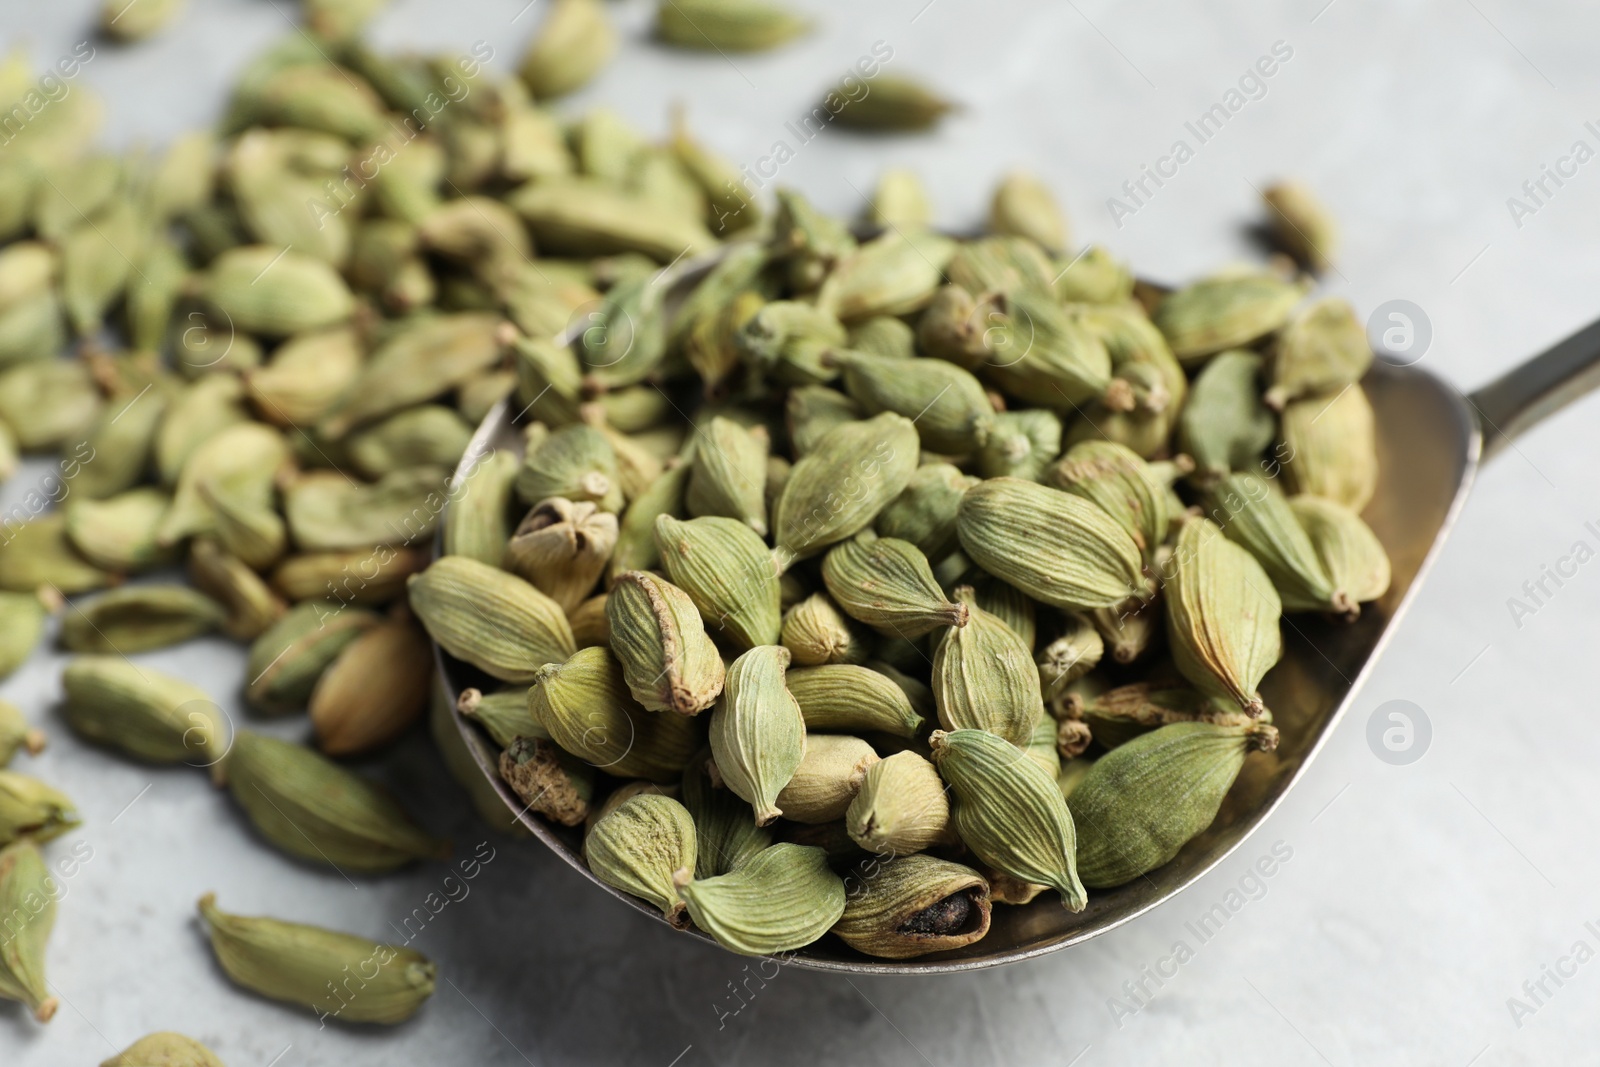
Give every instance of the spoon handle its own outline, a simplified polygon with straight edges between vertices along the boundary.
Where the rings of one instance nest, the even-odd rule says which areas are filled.
[[[1487,461],[1531,427],[1600,386],[1600,321],[1596,321],[1467,396],[1477,414],[1483,438],[1482,460]]]

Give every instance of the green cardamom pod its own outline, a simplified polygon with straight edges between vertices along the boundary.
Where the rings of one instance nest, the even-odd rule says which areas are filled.
[[[349,645],[320,677],[308,702],[309,716],[318,747],[329,756],[345,756],[366,752],[396,739],[422,716],[434,673],[427,636],[410,618],[392,618],[365,633]]]
[[[1036,662],[1043,697],[1054,704],[1066,697],[1072,684],[1089,673],[1102,659],[1105,647],[1101,634],[1088,618],[1078,613],[1067,613],[1063,618],[1064,628],[1061,634],[1038,652]]]
[[[39,592],[22,593],[0,592],[0,679],[9,676],[28,660],[41,639],[50,611]],[[4,751],[4,745],[0,742],[0,751]],[[0,759],[1,767],[7,759]]]
[[[465,791],[477,816],[494,829],[514,839],[525,840],[533,834],[520,819],[520,811],[510,809],[492,779],[485,775],[472,748],[462,734],[443,687],[435,685],[429,702],[428,731],[451,777]],[[516,694],[525,710],[526,701],[520,692]]]
[[[536,449],[530,449],[516,478],[516,490],[519,497],[530,505],[555,496],[575,501],[593,501],[603,510],[614,513],[622,511],[624,499],[615,452],[607,439],[597,428],[577,423],[555,431]]]
[[[246,666],[246,700],[256,711],[275,715],[304,708],[321,674],[348,645],[381,621],[377,614],[360,608],[337,606],[323,601],[308,601],[291,608],[252,643]]]
[[[81,736],[153,763],[185,763],[199,767],[214,767],[227,753],[230,742],[224,714],[204,691],[177,678],[134,664],[118,655],[75,656],[63,670],[64,714],[70,726]]]
[[[1052,289],[1063,303],[1086,303],[1102,305],[1115,305],[1131,298],[1134,288],[1134,278],[1128,266],[1116,260],[1103,246],[1095,245],[1088,248],[1060,268]]]
[[[371,873],[393,870],[415,860],[445,858],[450,848],[418,827],[384,790],[366,779],[303,746],[241,730],[219,767],[233,797],[265,839],[283,852],[307,861],[327,863],[337,869]]]
[[[906,131],[927,129],[937,124],[944,115],[957,108],[956,104],[910,78],[894,75],[880,74],[867,81],[868,92],[854,97],[846,97],[836,92],[830,92],[821,105],[834,115],[835,120],[843,126],[875,131]]]
[[[1060,255],[1069,244],[1067,222],[1059,205],[1047,187],[1036,176],[1023,172],[1013,172],[1006,175],[996,189],[991,201],[988,218],[988,228],[995,234],[1028,238],[1052,254]]]
[[[766,467],[770,445],[764,432],[748,430],[729,418],[715,417],[698,432],[685,501],[689,514],[698,517],[719,516],[739,520],[764,537],[768,531],[765,496]]]
[[[754,648],[738,657],[727,669],[726,686],[710,716],[710,745],[723,784],[752,805],[758,825],[766,826],[783,813],[775,800],[800,765],[806,749],[806,727],[798,703],[786,687],[784,677],[789,661],[788,649],[770,645]]]
[[[866,741],[848,735],[808,734],[805,738],[804,754],[789,781],[778,794],[776,802],[786,820],[807,824],[822,824],[842,819],[858,792],[870,767],[878,762],[879,756]]]
[[[1225,537],[1215,524],[1203,518],[1187,522],[1179,534],[1165,588],[1168,639],[1176,667],[1194,686],[1206,695],[1236,703],[1250,716],[1259,716],[1266,710],[1257,688],[1262,677],[1278,661],[1282,650],[1279,623],[1282,605],[1269,577],[1251,553]]]
[[[841,663],[791,669],[786,676],[787,687],[800,706],[807,730],[816,731],[877,732],[908,738],[915,736],[925,725],[924,718],[913,706],[905,691],[880,669]]]
[[[232,326],[246,333],[267,336],[287,336],[329,327],[347,320],[355,305],[345,281],[332,266],[305,254],[286,249],[257,245],[230,249],[215,259],[204,278],[202,295]]]
[[[1021,747],[1026,745],[1036,720],[1044,714],[1040,673],[1026,644],[1009,626],[977,605],[973,588],[964,585],[953,592],[954,599],[970,608],[966,625],[945,630],[934,651],[932,681],[939,722],[947,730],[984,729]]]
[[[1114,608],[1095,609],[1088,613],[1088,618],[1103,639],[1104,647],[1115,663],[1126,664],[1134,662],[1150,648],[1164,624],[1164,614],[1159,594],[1150,598]]]
[[[701,742],[698,726],[687,716],[651,714],[630,695],[621,666],[608,648],[597,646],[579,650],[563,663],[546,665],[538,670],[527,693],[529,714],[563,750],[616,777],[648,779],[657,782],[675,781]]]
[[[952,823],[961,838],[981,861],[1017,879],[1056,888],[1069,912],[1084,910],[1088,900],[1074,863],[1077,849],[1074,822],[1054,777],[1004,739],[981,730],[960,730],[952,732],[936,731],[931,736],[934,763],[954,795]]]
[[[979,483],[962,496],[957,525],[963,550],[978,566],[1039,601],[1070,611],[1114,606],[1138,594],[1147,586],[1139,547],[1114,518],[1088,500],[1040,484],[1013,478],[996,478]]]
[[[842,323],[855,323],[880,315],[906,315],[923,308],[942,284],[942,270],[956,249],[955,241],[925,229],[906,232],[890,230],[859,246],[854,253],[842,260],[830,273],[819,294],[819,304],[831,308]]]
[[[700,614],[687,592],[649,572],[633,571],[618,575],[608,596],[606,611],[613,648],[633,696],[648,710],[694,715],[712,705],[723,688],[725,668],[719,652],[706,634]]]
[[[540,100],[564,95],[589,82],[610,59],[616,48],[616,36],[603,5],[595,0],[557,0],[521,61],[518,72],[528,91]]]
[[[1331,297],[1314,302],[1288,323],[1276,340],[1269,365],[1270,386],[1262,398],[1269,407],[1281,411],[1287,402],[1310,395],[1336,393],[1358,382],[1372,364],[1373,354],[1365,329],[1347,300]]]
[[[474,311],[420,318],[406,324],[383,341],[362,366],[361,373],[343,397],[342,402],[318,423],[319,432],[336,441],[354,428],[427,401],[457,387],[498,364],[503,355],[502,320],[496,313]]]
[[[263,419],[286,428],[317,423],[334,408],[359,376],[365,355],[354,328],[342,328],[295,336],[276,349],[267,365],[246,373],[245,380],[251,398]]]
[[[224,1067],[222,1061],[201,1043],[184,1035],[173,1032],[156,1032],[141,1038],[115,1056],[103,1061],[99,1067]]]
[[[777,47],[809,31],[813,25],[812,20],[779,5],[753,0],[674,0],[658,5],[655,33],[660,40],[679,47],[727,52],[759,52]]]
[[[972,452],[987,439],[994,422],[994,409],[981,383],[966,369],[941,359],[904,359],[842,349],[830,350],[831,357],[841,368],[845,391],[868,413],[892,412],[912,420],[924,448],[937,453],[962,454]]]
[[[1252,470],[1233,473],[1218,481],[1207,493],[1208,516],[1220,526],[1229,539],[1247,548],[1270,577],[1286,611],[1326,611],[1352,619],[1359,609],[1346,591],[1335,587],[1309,539],[1279,488]]]
[[[225,495],[236,508],[272,513],[277,474],[289,461],[289,447],[281,432],[259,423],[247,422],[229,426],[198,445],[184,462],[170,507],[158,530],[158,544],[175,545],[191,535],[212,532],[217,526],[215,502]],[[344,486],[345,478],[330,473]]]
[[[857,243],[844,223],[819,211],[794,189],[779,187],[774,192],[777,204],[769,246],[772,258],[785,266],[788,283],[799,293],[808,293],[818,288],[832,269],[855,250]],[[783,302],[789,308],[805,308],[806,304]],[[840,328],[838,338],[830,343],[843,343],[843,332]]]
[[[228,618],[226,609],[208,596],[182,585],[149,584],[123,587],[100,595],[78,606],[64,617],[60,637],[61,646],[68,651],[122,655],[168,647],[221,628]]]
[[[706,397],[720,397],[726,391],[726,381],[740,365],[741,357],[738,339],[745,326],[759,311],[767,300],[760,292],[747,290],[738,294],[720,307],[703,310],[682,339],[681,346],[684,357],[701,377]],[[711,283],[709,278],[699,288]]]
[[[528,513],[505,545],[505,567],[530,582],[569,613],[588,597],[606,568],[617,540],[618,521],[616,515],[598,510],[593,501],[574,502],[558,497],[542,501]]]
[[[823,563],[822,576],[832,598],[850,616],[887,634],[915,638],[944,626],[962,627],[967,624],[968,606],[946,598],[922,553],[910,542],[870,535],[839,544],[830,550]]]
[[[480,724],[500,748],[508,748],[517,737],[526,737],[549,740],[549,732],[534,718],[529,706],[527,691],[523,688],[514,686],[494,693],[485,693],[470,687],[462,691],[456,705],[457,710],[465,717]]]
[[[791,653],[792,663],[798,667],[807,667],[838,663],[859,663],[867,657],[866,643],[847,618],[824,593],[815,593],[789,608],[782,618],[781,642]]]
[[[981,322],[982,341],[987,350],[983,368],[985,377],[1012,397],[1023,398],[1066,414],[1075,413],[1084,405],[1106,394],[1113,384],[1110,354],[1101,338],[1071,317],[1050,292],[1023,287],[1001,294]]]
[[[590,314],[587,328],[581,333],[577,344],[580,358],[590,380],[609,389],[637,384],[656,371],[667,353],[667,322],[663,304],[665,287],[651,272],[619,281],[603,297],[598,309]]]
[[[520,578],[466,557],[444,556],[406,582],[411,607],[430,634],[447,652],[506,682],[531,682],[542,665],[563,662],[575,651],[575,643],[565,615],[557,603]]]
[[[1171,517],[1168,510],[1168,486],[1155,475],[1144,460],[1125,446],[1109,441],[1086,441],[1073,446],[1062,459],[1050,469],[1049,483],[1069,493],[1096,503],[1130,535],[1148,562],[1153,561],[1156,551],[1165,541]]]
[[[24,836],[39,842],[48,841],[80,825],[81,820],[74,804],[66,795],[41,781],[12,771],[0,770],[0,845],[7,844]]]
[[[779,579],[767,545],[746,525],[730,518],[704,517],[684,522],[663,514],[656,519],[656,537],[668,576],[688,594],[712,632],[721,632],[741,649],[777,644],[782,625]]]
[[[877,228],[912,229],[925,229],[932,223],[932,209],[928,192],[920,177],[910,169],[896,167],[882,172],[874,189],[865,218],[866,223]]]
[[[1227,351],[1213,357],[1197,376],[1178,422],[1178,446],[1195,460],[1197,481],[1203,482],[1255,464],[1272,440],[1274,428],[1272,414],[1262,400],[1258,380],[1262,364],[1260,356],[1246,351]]]
[[[809,454],[829,431],[842,424],[862,420],[863,414],[860,405],[843,393],[824,385],[805,385],[790,390],[785,403],[785,412],[791,446],[796,461]]]
[[[846,329],[829,310],[796,301],[773,301],[765,304],[747,319],[735,339],[735,344],[745,362],[757,370],[770,375],[783,385],[798,386],[821,384],[838,376],[838,366],[828,355],[847,340]]]
[[[880,958],[901,959],[960,948],[980,940],[988,931],[990,919],[989,885],[982,875],[967,867],[927,855],[913,854],[873,862],[870,872],[858,880],[852,879],[844,913],[831,931],[856,950]]]
[[[284,493],[284,512],[296,545],[305,551],[332,551],[417,542],[432,536],[443,508],[447,470],[439,467],[418,467],[394,471],[369,484],[353,483],[344,475],[333,471],[313,471],[298,476]]]
[[[472,427],[452,409],[439,404],[424,404],[395,413],[349,436],[344,449],[357,471],[364,477],[376,479],[404,468],[430,466],[453,469],[464,454],[472,434]]]
[[[348,1022],[394,1025],[411,1018],[435,990],[435,965],[413,949],[382,944],[351,934],[264,917],[245,917],[222,912],[216,905],[214,893],[207,893],[198,903],[216,959],[230,979],[242,987],[272,999],[307,1007],[324,1020],[331,1017]]]
[[[1332,501],[1308,494],[1289,499],[1289,507],[1308,537],[1335,588],[1343,590],[1356,605],[1378,599],[1388,590],[1391,580],[1391,566],[1387,553],[1371,528],[1354,512]]]
[[[140,572],[173,562],[177,554],[172,547],[158,544],[158,532],[171,506],[172,499],[165,491],[152,487],[134,488],[103,499],[84,496],[69,500],[64,508],[66,536],[81,555],[95,565],[114,572]]]
[[[880,511],[906,488],[920,453],[914,424],[902,416],[886,412],[868,420],[840,425],[827,433],[812,452],[795,464],[775,509],[773,528],[776,554],[782,565],[852,536],[872,523]]]
[[[0,849],[0,913],[6,916],[6,938],[0,942],[0,998],[21,1002],[31,1010],[38,1021],[47,1023],[58,1009],[58,999],[52,995],[45,974],[45,959],[47,943],[54,924],[59,891],[36,845],[30,840],[20,840]]]
[[[678,894],[674,876],[680,870],[692,875],[696,867],[697,837],[695,822],[686,808],[673,798],[638,793],[599,819],[583,841],[583,856],[592,873],[604,883],[658,906],[669,923],[680,928],[689,925],[685,906]]]
[[[1171,861],[1184,844],[1210,826],[1250,752],[1275,750],[1279,735],[1274,727],[1262,724],[1220,725],[1203,721],[1168,724],[1121,745],[1094,762],[1068,802],[1080,834],[1078,856],[1080,874],[1085,884],[1098,889],[1119,886]]]
[[[0,371],[0,417],[12,431],[21,449],[28,452],[60,449],[70,442],[81,440],[96,423],[104,404],[88,363],[81,359],[49,359],[31,361]]]
[[[731,790],[714,784],[708,772],[711,756],[710,747],[705,747],[691,759],[685,768],[681,782],[682,802],[694,819],[698,844],[694,877],[704,879],[728,873],[772,844],[772,831],[757,825],[751,806]]]
[[[760,851],[727,874],[691,881],[686,874],[678,876],[678,890],[695,925],[712,936],[723,947],[744,955],[761,956],[799,949],[817,939],[836,923],[845,908],[846,894],[842,880],[828,868],[826,853],[819,848],[780,842]]]
[[[237,373],[219,372],[203,376],[174,395],[162,412],[153,445],[155,462],[161,485],[172,487],[177,484],[189,459],[202,444],[231,426],[249,421],[250,416],[244,405],[245,385]],[[142,402],[125,408],[132,419],[134,410],[145,413]]]
[[[1337,224],[1321,202],[1303,182],[1288,180],[1271,185],[1262,192],[1263,202],[1267,209],[1267,222],[1278,244],[1309,270],[1320,273],[1328,267],[1338,247]]]
[[[950,805],[946,787],[934,765],[918,753],[909,751],[897,752],[871,765],[845,815],[845,824],[851,839],[868,852],[894,856],[912,854],[950,840]]]
[[[1292,492],[1323,497],[1357,512],[1363,510],[1376,491],[1378,471],[1374,413],[1365,392],[1358,383],[1332,398],[1312,397],[1288,403],[1283,409],[1277,458],[1281,458],[1285,479]]]
[[[916,356],[916,331],[902,319],[891,315],[878,314],[854,323],[849,328],[846,347],[853,350],[886,357],[905,359]]]
[[[1082,706],[1083,721],[1089,726],[1095,740],[1108,749],[1114,748],[1155,728],[1177,722],[1204,722],[1222,725],[1248,725],[1252,721],[1246,714],[1204,695],[1179,679],[1140,682],[1116,687],[1085,701]]]
[[[984,478],[1015,477],[1033,481],[1043,481],[1050,465],[1061,454],[1063,430],[1060,417],[1051,411],[1040,409],[997,413],[987,436],[976,453],[978,469]]]
[[[516,457],[508,451],[495,451],[479,458],[455,493],[443,519],[443,552],[447,555],[460,555],[491,566],[498,566],[502,561],[506,543],[512,534],[509,519],[512,491],[519,463]]]
[[[593,796],[595,773],[594,768],[562,750],[553,742],[540,737],[519,736],[500,754],[499,769],[501,777],[524,802],[527,809],[566,826],[582,825],[589,813]]]
[[[654,526],[661,515],[684,518],[684,495],[693,464],[680,463],[666,470],[653,481],[647,489],[631,502],[621,517],[616,545],[608,569],[608,582],[614,582],[619,574],[632,570],[648,570],[658,567],[661,562]]]
[[[191,542],[188,563],[188,577],[195,586],[223,606],[225,614],[221,629],[230,636],[240,641],[252,641],[263,633],[286,612],[286,606],[255,571],[237,557],[226,553],[210,538],[200,537]]]
[[[527,222],[542,254],[567,252],[590,256],[636,251],[666,264],[681,255],[703,253],[715,248],[716,240],[701,223],[661,213],[649,201],[594,179],[569,178],[556,181],[531,182],[507,196],[507,201]]]
[[[9,528],[9,539],[0,543],[0,589],[17,593],[33,593],[46,585],[62,595],[69,596],[102,588],[112,583],[115,575],[94,565],[77,552],[67,537],[65,516],[59,510]]]
[[[1152,319],[1166,337],[1175,356],[1187,366],[1198,363],[1214,353],[1245,346],[1283,327],[1306,290],[1300,285],[1267,273],[1229,273],[1201,280],[1166,297],[1155,309]]]

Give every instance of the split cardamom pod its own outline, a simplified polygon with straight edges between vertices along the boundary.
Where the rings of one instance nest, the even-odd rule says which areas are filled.
[[[606,610],[613,650],[634,697],[648,710],[694,715],[712,705],[723,688],[725,668],[721,657],[705,630],[700,614],[687,592],[647,571],[631,571],[618,575],[607,598]]]

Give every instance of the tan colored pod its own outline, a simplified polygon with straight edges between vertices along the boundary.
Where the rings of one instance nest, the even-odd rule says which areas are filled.
[[[870,744],[858,738],[846,735],[807,734],[804,754],[792,777],[778,794],[777,804],[786,819],[800,823],[819,824],[841,819],[858,792],[869,768],[880,760]]]
[[[594,589],[610,558],[617,542],[618,516],[601,510],[593,501],[572,501],[555,496],[538,503],[520,523],[505,546],[505,567],[532,583],[570,614]]]
[[[395,739],[420,717],[426,703],[433,670],[426,634],[409,619],[389,621],[366,632],[346,647],[321,676],[311,694],[307,708],[319,748],[329,755],[342,756],[368,751]]]
[[[915,752],[902,750],[869,767],[861,788],[847,810],[845,818],[849,834],[861,847],[875,853],[898,856],[915,853],[950,840],[950,805],[945,785],[931,762]]]

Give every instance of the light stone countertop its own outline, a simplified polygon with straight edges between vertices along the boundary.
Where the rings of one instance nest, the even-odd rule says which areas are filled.
[[[55,714],[62,656],[41,654],[0,689],[52,734],[47,754],[18,764],[67,790],[86,812],[85,828],[48,849],[54,859],[85,843],[93,857],[68,884],[49,958],[63,1007],[48,1028],[0,1008],[0,1064],[23,1067],[95,1063],[150,1030],[177,1029],[203,1039],[232,1067],[394,1064],[717,1064],[1438,1065],[1453,1067],[1592,1062],[1600,984],[1600,854],[1591,845],[1600,805],[1594,683],[1600,592],[1600,441],[1593,398],[1521,441],[1483,473],[1451,541],[1351,714],[1289,800],[1239,852],[1172,903],[1084,946],[996,971],[915,981],[784,972],[734,1001],[748,961],[676,935],[596,892],[539,846],[486,837],[420,736],[384,758],[382,772],[465,859],[486,839],[493,857],[469,883],[437,864],[360,882],[291,862],[254,839],[236,810],[190,769],[150,770],[79,743]],[[1041,172],[1065,200],[1080,240],[1103,242],[1148,276],[1176,280],[1255,251],[1246,234],[1262,182],[1292,172],[1318,188],[1344,224],[1346,247],[1328,286],[1366,311],[1397,298],[1424,308],[1434,335],[1423,365],[1468,389],[1591,321],[1600,307],[1600,121],[1600,72],[1592,61],[1600,8],[1571,1],[1523,6],[1504,0],[1217,0],[1204,6],[1098,0],[885,0],[869,5],[793,0],[821,18],[817,33],[770,56],[671,53],[648,43],[649,4],[611,5],[626,40],[616,63],[566,107],[607,104],[652,133],[664,132],[668,103],[683,100],[696,133],[753,168],[782,140],[793,153],[776,174],[830,210],[855,213],[880,168],[904,163],[926,175],[942,225],[974,226],[998,174],[1018,164]],[[297,918],[387,939],[415,908],[435,908],[413,943],[439,963],[440,989],[415,1022],[392,1032],[330,1025],[232,988],[213,964],[194,919],[194,899],[210,889],[230,911]],[[106,96],[113,144],[157,143],[217,116],[223,88],[249,55],[290,28],[292,0],[193,0],[179,26],[128,51],[102,44],[75,81]],[[923,75],[966,105],[935,134],[875,140],[830,130],[803,144],[787,126],[879,40],[894,50],[887,70]],[[373,31],[382,48],[492,45],[495,69],[511,70],[548,4],[521,0],[397,0]],[[0,6],[0,42],[25,41],[42,64],[68,53],[88,34],[93,2],[8,0]],[[241,649],[215,639],[140,658],[208,688],[240,722]],[[1417,703],[1434,727],[1421,761],[1392,767],[1368,750],[1364,725],[1375,707],[1394,698]],[[1276,47],[1290,53],[1204,144],[1185,128]],[[1194,155],[1117,225],[1106,203],[1181,139]],[[1522,190],[1582,142],[1586,162],[1536,204]],[[1584,563],[1534,604],[1522,590],[1582,543]],[[41,460],[0,491],[0,512],[16,504],[49,470]],[[1230,917],[1203,941],[1190,924],[1220,903]],[[305,724],[291,719],[265,728],[294,738]],[[1270,878],[1251,873],[1276,852]]]

